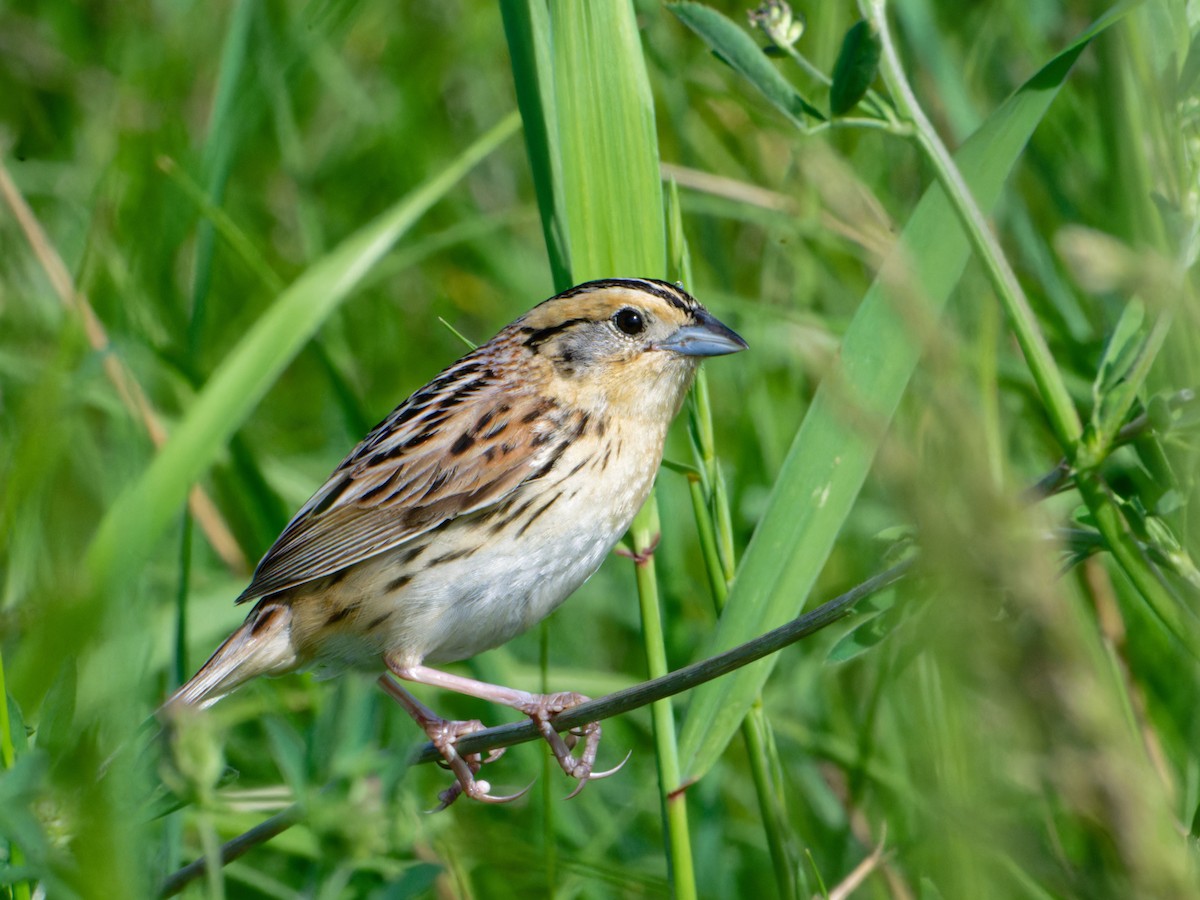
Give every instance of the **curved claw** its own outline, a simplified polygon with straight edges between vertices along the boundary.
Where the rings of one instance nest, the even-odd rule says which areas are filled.
[[[474,781],[471,789],[468,793],[472,798],[481,802],[497,804],[511,802],[518,799],[528,793],[536,781],[536,779],[522,789],[512,795],[490,795],[490,784],[486,781]]]
[[[579,779],[577,784],[573,791],[563,799],[568,800],[575,798],[584,788],[590,779],[587,776]]]
[[[591,773],[588,780],[601,780],[616,774],[622,769],[632,756],[632,750],[629,750],[621,762],[609,769],[604,771]]]
[[[451,786],[438,793],[439,804],[435,807],[424,811],[426,814],[431,815],[442,811],[449,807],[461,794],[462,790],[458,782],[454,782]]]
[[[632,756],[632,749],[621,762],[608,770],[600,772],[590,772],[578,778],[578,783],[574,790],[563,799],[569,800],[574,798],[581,792],[588,782],[595,780],[601,780],[611,776],[620,771]]]
[[[520,798],[530,791],[536,780],[512,795],[494,795],[489,792],[491,788],[490,783],[485,780],[474,780],[470,782],[470,787],[466,789],[457,781],[438,794],[439,805],[426,811],[426,815],[443,811],[464,793],[473,799],[485,803],[497,804],[511,802]]]

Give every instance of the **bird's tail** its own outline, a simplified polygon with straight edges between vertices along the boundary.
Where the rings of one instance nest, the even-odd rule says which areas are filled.
[[[182,706],[208,707],[245,682],[259,675],[281,674],[297,667],[297,655],[291,639],[292,611],[288,605],[276,603],[260,603],[250,614],[242,626],[223,642],[196,674],[167,700],[160,709],[160,713]]]

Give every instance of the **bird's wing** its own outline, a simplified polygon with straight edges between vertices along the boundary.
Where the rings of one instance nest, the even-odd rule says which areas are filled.
[[[393,548],[456,517],[500,503],[521,484],[549,473],[573,437],[568,419],[554,402],[534,393],[499,390],[498,374],[481,359],[469,355],[399,406],[356,447],[312,498],[302,507],[258,565],[251,584],[238,599],[239,603],[316,579]]]

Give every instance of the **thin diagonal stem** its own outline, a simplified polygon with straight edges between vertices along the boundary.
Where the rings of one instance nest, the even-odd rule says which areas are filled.
[[[736,568],[728,500],[716,455],[706,375],[703,368],[698,374],[692,397],[691,414],[693,445],[701,469],[695,477],[689,478],[696,522],[718,617],[724,608]],[[741,730],[750,765],[779,895],[786,900],[797,896],[796,861],[788,820],[780,767],[773,740],[771,727],[759,694],[742,723]]]
[[[915,142],[931,164],[996,292],[1044,403],[1051,427],[1068,460],[1085,468],[1076,478],[1076,485],[1112,555],[1136,587],[1147,604],[1194,658],[1200,658],[1200,619],[1176,597],[1146,556],[1140,551],[1114,495],[1094,468],[1095,462],[1085,442],[1083,424],[1021,286],[956,164],[917,100],[905,75],[888,26],[885,0],[860,0],[860,5],[880,37],[882,53],[880,70],[902,120],[912,123]]]
[[[914,127],[913,137],[934,169],[934,173],[954,208],[977,256],[983,264],[1001,302],[1045,404],[1054,432],[1065,452],[1072,457],[1078,449],[1083,430],[1080,418],[1022,288],[956,164],[917,100],[906,78],[887,23],[886,0],[867,0],[864,11],[879,35],[882,50],[881,72],[902,119]]]
[[[913,563],[911,559],[897,564],[818,608],[733,649],[674,671],[666,675],[569,709],[552,719],[553,726],[560,732],[595,721],[599,721],[643,707],[657,700],[675,695],[717,678],[782,649],[824,628],[849,614],[854,604],[896,582],[906,573]],[[540,733],[535,725],[527,722],[510,724],[480,731],[463,738],[455,747],[462,753],[484,752],[488,749],[511,746],[539,739]],[[417,748],[412,759],[414,763],[432,762],[442,758],[431,742]]]
[[[8,698],[4,674],[3,657],[0,653],[0,770],[10,770],[15,764],[15,748],[12,742],[8,709]],[[12,900],[29,900],[32,895],[30,883],[24,880],[11,883]],[[10,839],[8,843],[9,862],[13,868],[19,868],[25,861],[23,849]]]
[[[811,611],[751,641],[711,658],[690,665],[665,675],[567,710],[552,720],[555,728],[560,731],[619,715],[682,692],[719,677],[797,642],[847,616],[856,603],[899,581],[915,563],[910,557]],[[221,846],[220,858],[223,864],[238,858],[255,845],[266,842],[303,819],[302,807],[297,803]],[[476,732],[461,739],[455,746],[462,753],[478,753],[540,739],[540,733],[533,723],[515,723]],[[177,871],[163,883],[162,897],[176,895],[189,883],[205,873],[208,860],[201,858]],[[431,742],[415,749],[411,760],[415,764],[439,761],[443,757]]]
[[[710,681],[782,649],[847,616],[857,602],[899,581],[913,565],[915,558],[910,558],[890,568],[821,606],[743,645],[654,679],[567,710],[552,719],[552,724],[560,732],[637,709]],[[301,804],[295,804],[221,846],[219,856],[222,864],[236,859],[258,844],[264,843],[302,820],[304,813]],[[541,739],[541,733],[532,722],[501,726],[473,733],[457,742],[456,749],[463,754],[510,746]],[[164,882],[160,896],[172,896],[205,873],[209,860],[202,858],[177,871]],[[416,764],[442,760],[441,754],[430,742],[415,749],[411,761]]]
[[[253,848],[273,838],[302,820],[304,812],[301,804],[294,804],[221,846],[219,856],[222,867],[237,859]],[[208,871],[209,859],[206,855],[178,870],[165,880],[160,890],[160,897],[169,897],[180,893],[188,884],[204,875]]]
[[[77,289],[68,269],[10,176],[6,167],[0,161],[0,193],[16,220],[30,247],[63,305],[80,319],[90,345],[102,356],[104,369],[122,403],[133,417],[141,422],[155,447],[160,448],[166,443],[167,434],[156,411],[139,384],[114,350],[105,329],[86,296]],[[189,506],[210,544],[228,568],[235,573],[244,573],[248,567],[241,549],[215,504],[201,486],[194,485],[188,495]]]

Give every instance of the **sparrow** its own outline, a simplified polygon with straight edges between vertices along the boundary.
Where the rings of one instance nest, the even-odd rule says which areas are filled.
[[[647,278],[613,278],[580,284],[541,303],[454,363],[398,406],[355,447],[293,518],[259,563],[237,604],[257,601],[242,624],[162,707],[164,716],[183,706],[207,707],[251,678],[311,668],[335,673],[348,668],[382,671],[378,683],[409,713],[438,749],[457,781],[439,795],[442,809],[462,793],[483,802],[503,802],[521,795],[494,796],[488,782],[474,777],[487,759],[455,752],[456,740],[483,727],[480,722],[445,720],[416,699],[400,682],[432,685],[514,708],[534,720],[565,773],[578,781],[573,796],[590,780],[614,774],[593,771],[601,730],[597,722],[562,737],[552,726],[553,716],[588,699],[574,692],[536,694],[486,683],[430,667],[462,660],[504,643],[544,619],[591,576],[626,531],[651,490],[662,456],[665,436],[703,358],[742,351],[748,345],[678,285]]]

